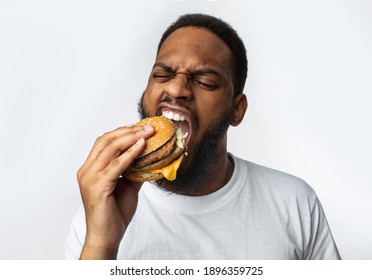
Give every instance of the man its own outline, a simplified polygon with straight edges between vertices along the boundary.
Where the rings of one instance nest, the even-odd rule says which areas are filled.
[[[207,15],[192,14],[182,16],[166,30],[160,41],[155,63],[149,77],[148,84],[139,104],[140,117],[146,117],[164,114],[171,118],[177,115],[185,117],[189,132],[188,155],[183,161],[174,181],[160,180],[142,185],[124,180],[120,175],[144,149],[146,139],[155,134],[152,126],[126,126],[107,133],[97,139],[86,161],[77,173],[84,207],[75,217],[66,244],[66,258],[97,259],[321,259],[340,259],[339,255],[320,204],[313,190],[304,182],[296,177],[247,162],[227,152],[227,130],[230,125],[235,126],[240,124],[247,108],[247,101],[243,91],[247,73],[247,59],[244,44],[233,29],[223,21]]]

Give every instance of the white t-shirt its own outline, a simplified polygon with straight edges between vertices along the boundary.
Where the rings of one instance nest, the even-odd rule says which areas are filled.
[[[139,201],[137,211],[126,231],[118,252],[118,259],[341,259],[339,254],[320,203],[314,191],[303,181],[297,177],[248,162],[231,155],[234,161],[234,172],[229,182],[219,190],[206,196],[186,196],[168,193],[149,183],[143,185],[139,194]],[[66,259],[79,259],[84,242],[86,229],[83,207],[80,207],[73,220],[66,242]]]

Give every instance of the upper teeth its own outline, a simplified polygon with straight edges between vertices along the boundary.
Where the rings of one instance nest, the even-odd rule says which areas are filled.
[[[178,113],[177,113],[170,111],[164,111],[163,110],[162,115],[165,117],[172,120],[177,121],[185,121],[185,117],[181,115]]]

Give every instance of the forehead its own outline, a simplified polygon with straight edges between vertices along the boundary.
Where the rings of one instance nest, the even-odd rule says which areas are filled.
[[[231,65],[231,54],[230,50],[223,40],[207,29],[194,27],[184,27],[178,29],[169,35],[167,39],[163,43],[157,55],[157,61],[161,61],[170,64],[174,63],[179,65],[173,65],[178,67],[182,66],[186,67],[211,66],[227,68],[226,66]]]

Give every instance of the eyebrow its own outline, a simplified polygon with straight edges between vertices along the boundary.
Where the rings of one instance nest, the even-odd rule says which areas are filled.
[[[217,76],[220,77],[222,76],[219,72],[211,68],[207,67],[203,68],[201,68],[194,71],[192,71],[191,75],[197,75],[212,74]],[[166,71],[168,72],[172,72],[176,73],[176,72],[172,67],[168,65],[163,62],[158,62],[154,64],[153,69],[156,67],[158,67],[162,68]]]
[[[162,62],[158,62],[154,64],[153,69],[156,67],[160,67],[169,72],[175,72],[170,66]]]

